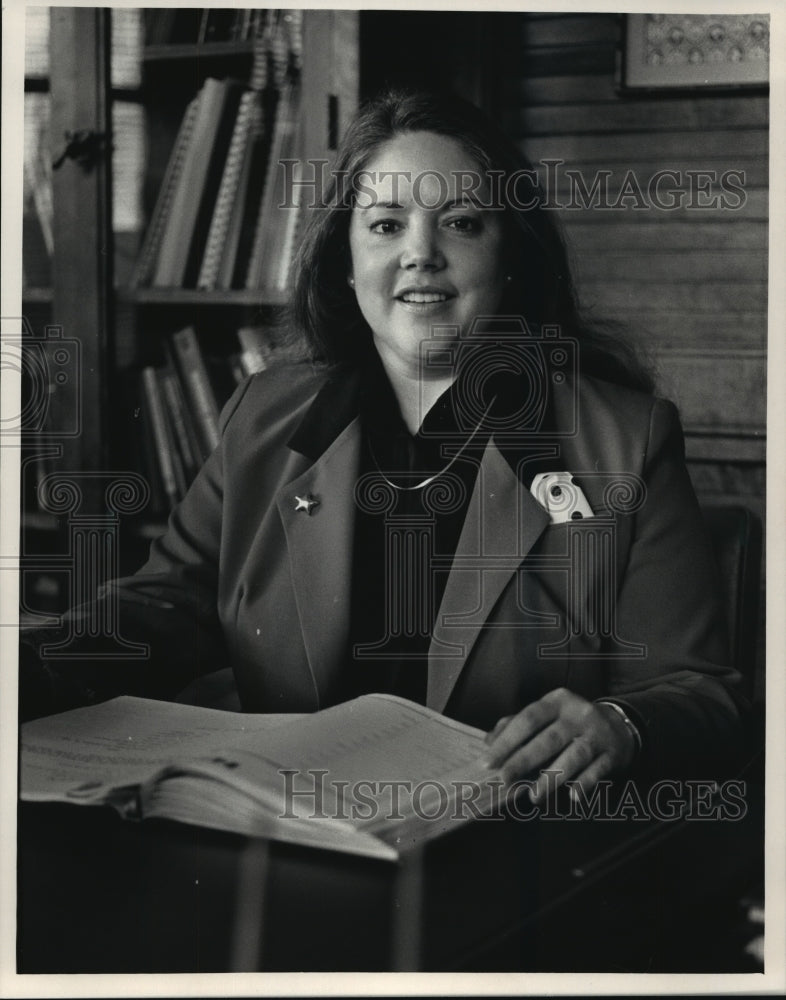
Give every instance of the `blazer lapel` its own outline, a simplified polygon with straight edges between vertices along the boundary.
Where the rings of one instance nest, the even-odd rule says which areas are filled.
[[[443,711],[480,631],[509,581],[550,521],[549,516],[526,489],[492,440],[485,450],[435,625],[429,655],[427,705],[438,711]]]
[[[354,487],[358,477],[360,449],[360,421],[356,417],[340,434],[310,468],[278,492],[276,501],[286,536],[292,571],[292,579],[305,647],[319,701],[343,666],[350,619],[350,591],[355,511]],[[310,512],[297,508],[297,497],[317,499],[318,503]]]

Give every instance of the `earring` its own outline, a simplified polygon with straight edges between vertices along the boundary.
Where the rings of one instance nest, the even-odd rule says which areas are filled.
[[[355,282],[354,277],[350,276],[349,276],[347,280],[350,287],[354,288],[355,284]]]
[[[509,274],[505,276],[505,279],[507,283],[512,283],[513,279],[513,276]]]

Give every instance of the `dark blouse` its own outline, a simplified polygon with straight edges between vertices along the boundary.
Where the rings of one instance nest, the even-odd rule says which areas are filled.
[[[360,392],[360,414],[363,430],[353,561],[352,609],[350,623],[348,697],[373,690],[393,693],[424,703],[426,696],[427,657],[431,633],[476,476],[481,434],[475,436],[471,448],[454,458],[470,435],[457,432],[451,405],[451,389],[447,390],[430,410],[416,435],[409,434],[391,386],[380,363],[371,363]]]
[[[403,421],[395,394],[376,352],[367,362],[360,384],[359,412],[363,428],[353,560],[352,605],[348,654],[348,697],[372,691],[394,693],[425,704],[428,650],[435,621],[495,413],[516,411],[523,388],[517,379],[504,379],[488,389],[486,400],[494,402],[485,420],[468,416],[462,381],[454,382],[428,411],[416,435],[411,434]],[[521,447],[502,449],[514,469],[521,454]],[[536,466],[528,462],[527,475],[531,477]]]

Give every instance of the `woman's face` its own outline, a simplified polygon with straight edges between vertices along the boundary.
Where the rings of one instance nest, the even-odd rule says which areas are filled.
[[[478,205],[489,201],[487,183],[475,188],[476,199],[467,194],[480,171],[477,164],[454,139],[423,131],[403,134],[382,144],[359,177],[357,201],[350,219],[351,275],[359,307],[372,332],[382,361],[413,374],[428,376],[419,366],[421,342],[429,338],[433,325],[451,325],[466,335],[476,317],[494,315],[500,307],[505,286],[502,212]]]

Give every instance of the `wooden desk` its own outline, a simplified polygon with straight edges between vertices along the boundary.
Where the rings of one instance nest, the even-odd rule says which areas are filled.
[[[266,842],[162,821],[131,824],[100,808],[25,804],[20,811],[18,971],[23,972],[157,972],[386,970],[711,971],[756,971],[721,940],[740,895],[760,878],[763,835],[762,796],[753,795],[745,821],[674,824],[586,821],[477,822],[458,829],[398,864]]]

